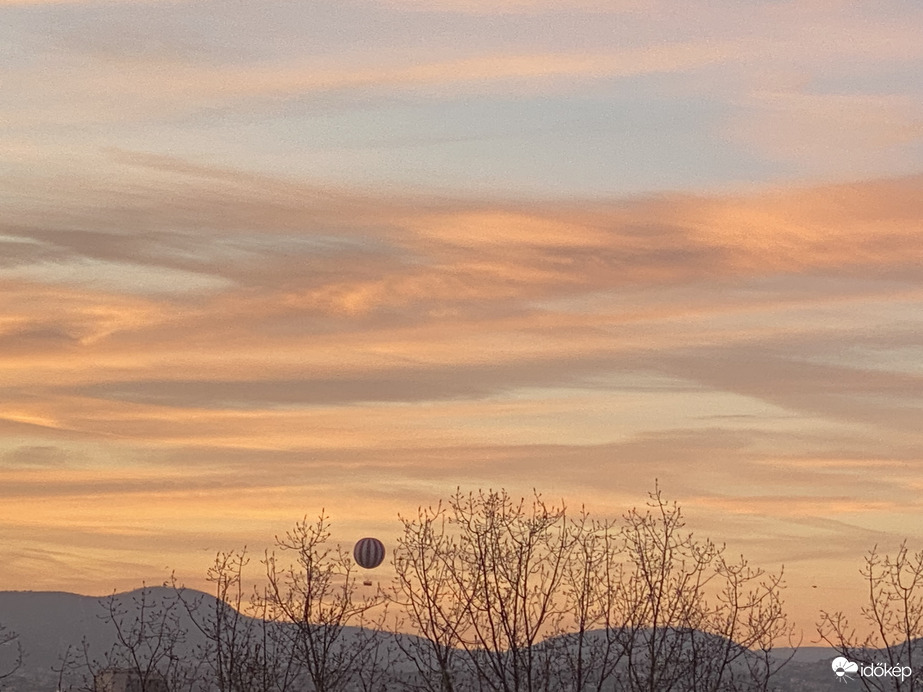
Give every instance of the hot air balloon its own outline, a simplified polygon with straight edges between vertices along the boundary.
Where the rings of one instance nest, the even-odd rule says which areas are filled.
[[[359,540],[356,544],[353,551],[353,555],[356,562],[360,567],[367,569],[373,569],[381,564],[385,555],[385,549],[381,541],[375,538],[366,537]]]

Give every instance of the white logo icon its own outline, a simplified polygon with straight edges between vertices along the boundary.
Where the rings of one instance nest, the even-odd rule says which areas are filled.
[[[832,668],[837,677],[844,682],[849,678],[849,673],[857,673],[859,669],[859,665],[846,659],[845,657],[837,657],[832,662]]]
[[[910,666],[894,665],[878,662],[857,664],[841,656],[834,659],[831,664],[832,669],[839,681],[846,682],[851,678],[850,673],[857,674],[863,678],[880,678],[891,677],[899,679],[901,682],[913,676],[913,671]]]

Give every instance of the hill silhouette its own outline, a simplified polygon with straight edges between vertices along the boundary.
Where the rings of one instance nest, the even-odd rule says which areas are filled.
[[[211,595],[191,589],[178,590],[167,587],[147,587],[128,592],[99,597],[60,592],[0,591],[0,622],[17,633],[25,655],[24,665],[17,675],[6,681],[6,688],[18,692],[53,692],[57,689],[59,668],[68,652],[84,657],[84,641],[87,656],[98,659],[117,642],[114,629],[109,619],[109,606],[119,609],[129,621],[138,615],[137,604],[143,595],[148,605],[173,602],[182,594],[183,600],[199,609],[192,612],[199,618],[216,606],[216,599]],[[795,652],[792,662],[775,678],[781,689],[794,690],[825,689],[832,680],[828,662],[835,656],[833,650],[822,647],[808,647]],[[179,626],[185,634],[178,652],[191,657],[205,645],[205,637],[194,624],[185,607],[180,606],[176,611]],[[386,644],[394,652],[399,652],[398,642],[406,646],[419,638],[405,634],[384,633]],[[571,646],[566,636],[546,640],[537,647]],[[717,649],[727,640],[694,631],[691,636],[708,640]],[[597,643],[605,639],[607,632],[596,630],[586,633],[586,643]],[[774,651],[773,656],[780,660],[787,659],[794,651],[783,647]],[[406,662],[395,661],[395,665],[411,676],[413,668]],[[347,641],[361,632],[361,628],[349,627],[345,631]]]
[[[138,604],[143,596],[149,608],[173,603],[179,631],[183,632],[183,639],[176,650],[180,655],[191,657],[200,655],[207,639],[196,625],[185,604],[189,605],[196,620],[203,621],[215,607],[230,608],[209,594],[192,589],[176,589],[169,587],[144,587],[132,591],[104,596],[88,596],[64,592],[0,591],[0,623],[18,635],[24,655],[23,667],[0,688],[26,692],[54,692],[57,688],[59,671],[68,653],[78,662],[86,658],[99,660],[118,642],[110,616],[110,607],[124,613],[124,621],[130,622],[139,616]],[[361,628],[348,626],[343,628],[345,642],[362,632]],[[388,639],[416,639],[411,635],[382,633]],[[243,621],[257,623],[254,619],[244,615]]]

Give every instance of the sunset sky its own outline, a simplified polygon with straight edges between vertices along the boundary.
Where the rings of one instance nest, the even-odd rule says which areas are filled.
[[[920,2],[569,0],[263,0],[83,1],[0,0],[0,589],[54,589],[99,594],[165,580],[173,569],[189,584],[199,584],[216,551],[246,545],[258,552],[299,518],[328,509],[338,541],[374,534],[393,545],[398,515],[448,496],[456,487],[531,490],[613,517],[642,502],[656,482],[685,508],[690,528],[773,570],[786,567],[789,611],[811,638],[818,608],[852,608],[861,597],[860,558],[873,545],[923,547],[923,6]]]

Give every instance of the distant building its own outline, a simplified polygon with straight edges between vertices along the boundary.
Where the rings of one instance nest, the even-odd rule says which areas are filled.
[[[136,671],[121,669],[107,669],[95,675],[94,680],[94,692],[169,692],[165,678],[157,672],[153,672],[147,675],[146,680]]]

